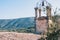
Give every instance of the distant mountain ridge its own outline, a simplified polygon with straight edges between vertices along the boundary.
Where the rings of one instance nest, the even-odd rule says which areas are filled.
[[[35,20],[34,22],[34,17],[26,17],[28,18],[24,18],[12,19],[0,19],[0,29],[12,29],[16,28],[17,29],[21,28],[34,27],[35,23],[34,24]]]

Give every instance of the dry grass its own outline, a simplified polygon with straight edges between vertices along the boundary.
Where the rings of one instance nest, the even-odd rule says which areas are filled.
[[[23,33],[11,32],[0,32],[0,40],[36,40],[40,38],[41,38],[41,36],[36,34],[30,33]]]

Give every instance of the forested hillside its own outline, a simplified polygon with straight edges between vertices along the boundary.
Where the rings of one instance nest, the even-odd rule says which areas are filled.
[[[27,18],[23,18],[11,19],[0,19],[0,30],[11,30],[15,29],[13,30],[20,29],[28,29],[26,28],[34,27],[35,23],[34,24],[35,20],[34,22],[34,17],[29,17]]]

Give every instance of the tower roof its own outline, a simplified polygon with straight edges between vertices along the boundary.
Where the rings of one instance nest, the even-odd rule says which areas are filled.
[[[40,0],[42,1],[37,2],[36,7],[39,8],[43,6],[46,7],[47,6],[51,7],[51,4],[45,0]]]

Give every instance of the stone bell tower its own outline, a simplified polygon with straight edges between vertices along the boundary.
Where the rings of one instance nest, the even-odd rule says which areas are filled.
[[[40,3],[42,4],[37,4],[39,5],[34,8],[35,10],[35,19],[36,25],[35,23],[36,28],[35,26],[36,33],[41,34],[46,33],[47,32],[48,24],[48,20],[52,19],[51,18],[51,5],[45,0],[44,0]],[[44,14],[45,14],[45,15],[44,16]],[[42,15],[43,15],[43,16],[42,17]]]

